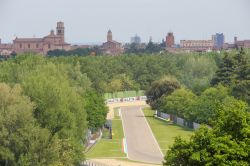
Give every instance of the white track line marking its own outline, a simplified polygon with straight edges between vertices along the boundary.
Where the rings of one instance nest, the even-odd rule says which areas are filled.
[[[140,106],[140,110],[144,117],[143,117],[146,122],[147,125],[149,129],[151,134],[152,134],[154,140],[163,158],[164,156],[157,141],[152,131],[150,126],[149,125],[147,120],[143,112],[141,107]]]
[[[121,115],[120,116],[122,121],[123,133],[124,134],[125,142],[124,142],[126,145],[127,151],[126,155],[128,159],[129,158],[128,153],[127,143],[126,138],[124,126],[124,122],[122,114],[122,110],[121,112]]]

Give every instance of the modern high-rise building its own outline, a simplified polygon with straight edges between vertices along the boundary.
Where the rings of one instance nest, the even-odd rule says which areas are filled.
[[[213,38],[212,36],[214,43],[215,50],[216,49],[222,49],[225,41],[225,38],[223,33],[215,33],[217,34],[213,35]]]
[[[173,48],[175,44],[175,40],[174,37],[173,32],[169,32],[167,36],[166,37],[166,47],[169,48]]]
[[[137,34],[133,37],[131,37],[131,43],[140,44],[141,43],[141,39]]]

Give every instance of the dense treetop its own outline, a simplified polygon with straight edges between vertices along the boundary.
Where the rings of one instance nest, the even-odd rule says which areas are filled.
[[[196,165],[194,166],[217,165],[237,165],[246,166],[250,164],[250,112],[250,102],[249,98],[250,94],[250,67],[249,54],[245,54],[245,50],[241,49],[237,52],[233,52],[232,54],[226,53],[216,62],[218,68],[215,73],[210,74],[214,76],[210,80],[211,86],[206,86],[205,89],[199,89],[193,88],[184,82],[180,81],[181,85],[177,86],[179,82],[175,79],[170,79],[163,81],[163,78],[153,82],[146,93],[149,98],[148,101],[152,108],[183,118],[187,121],[200,123],[205,125],[196,131],[189,141],[184,140],[178,137],[175,142],[168,151],[165,157],[164,165],[182,166]],[[206,70],[200,68],[198,75]],[[187,73],[187,78],[191,77]],[[191,66],[190,70],[194,70]],[[177,78],[182,79],[176,75]]]
[[[151,83],[167,75],[174,75],[180,82],[182,84],[198,93],[202,92],[205,89],[210,86],[210,82],[213,77],[215,72],[217,69],[217,64],[222,55],[215,53],[208,53],[203,55],[195,54],[157,54],[125,55],[113,57],[111,56],[99,56],[95,57],[91,56],[85,57],[74,56],[54,58],[48,58],[55,63],[61,63],[73,65],[79,62],[82,73],[86,73],[92,82],[92,87],[101,92],[110,92],[126,90],[139,90],[137,89],[145,90],[150,87]]]
[[[207,164],[214,165],[232,165],[237,162],[243,165],[249,162],[249,120],[248,105],[250,101],[250,67],[249,62],[250,54],[244,50],[228,53],[212,53],[172,54],[168,53],[158,54],[131,54],[114,57],[110,56],[80,56],[81,51],[88,51],[84,54],[90,54],[92,50],[75,50],[76,57],[67,52],[65,56],[59,56],[61,52],[55,52],[48,57],[31,54],[22,55],[2,60],[0,66],[0,165],[49,165],[54,166],[69,165],[79,165],[84,159],[84,147],[87,129],[94,132],[101,128],[105,122],[107,111],[103,97],[104,92],[111,92],[131,90],[146,90],[146,94],[150,97],[149,103],[155,109],[180,116],[188,120],[210,125],[213,129],[201,128],[189,142],[178,139],[168,153],[165,164],[180,165],[203,165]],[[157,45],[149,45],[151,49],[159,50]]]
[[[0,63],[0,78],[1,82],[5,82],[0,89],[0,96],[2,96],[0,108],[1,112],[0,121],[1,138],[0,145],[0,163],[4,165],[79,165],[84,159],[84,147],[86,136],[86,129],[99,128],[106,122],[104,120],[92,122],[88,119],[105,119],[107,111],[105,105],[102,95],[95,91],[97,98],[95,103],[88,103],[96,96],[86,95],[88,91],[94,91],[91,87],[91,82],[88,77],[79,70],[79,65],[61,64],[56,64],[43,57],[34,55],[22,55]],[[93,108],[103,108],[98,110],[100,114],[90,114],[89,112],[97,110]],[[91,122],[93,126],[87,124]]]

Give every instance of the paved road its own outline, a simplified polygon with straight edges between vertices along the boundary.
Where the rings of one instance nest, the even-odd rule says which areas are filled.
[[[121,110],[123,125],[124,130],[127,144],[128,158],[132,160],[146,162],[146,163],[150,163],[161,164],[163,160],[163,156],[162,152],[161,152],[158,144],[155,139],[143,113],[140,108],[141,107],[132,106],[134,107],[121,107]]]
[[[135,106],[146,106],[144,107],[148,106],[149,107],[146,103],[145,101],[136,101],[132,102],[126,102],[110,103],[106,105],[109,107],[109,111],[107,115],[107,119],[111,120],[112,119],[114,118],[114,110],[112,109],[119,107]]]

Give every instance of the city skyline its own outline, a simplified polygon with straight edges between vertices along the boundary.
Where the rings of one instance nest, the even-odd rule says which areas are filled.
[[[22,37],[40,37],[49,34],[48,29],[52,29],[55,22],[60,21],[65,22],[65,40],[70,43],[100,43],[105,41],[108,29],[111,29],[116,40],[122,42],[129,42],[131,37],[137,34],[141,37],[142,42],[147,42],[151,36],[154,42],[161,42],[166,36],[169,31],[173,31],[178,44],[180,40],[193,39],[210,39],[212,34],[221,33],[225,33],[225,42],[233,42],[233,37],[236,36],[242,40],[250,38],[250,23],[248,19],[250,15],[249,6],[250,8],[250,2],[246,0],[241,0],[237,1],[231,0],[222,0],[218,2],[214,0],[206,1],[191,0],[187,2],[179,0],[175,1],[171,0],[160,0],[156,3],[151,0],[134,0],[122,1],[108,0],[104,2],[88,1],[86,0],[82,1],[76,0],[72,1],[62,0],[56,0],[52,2],[48,0],[39,0],[35,2],[28,0],[19,1],[15,0],[2,0],[0,3],[0,37],[3,42],[12,42],[13,36]]]

